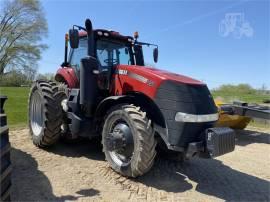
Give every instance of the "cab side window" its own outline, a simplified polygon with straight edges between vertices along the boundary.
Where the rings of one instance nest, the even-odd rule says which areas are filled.
[[[85,38],[81,38],[83,39],[80,39],[79,43],[79,47],[77,49],[73,49],[71,55],[70,61],[70,65],[76,69],[76,71],[79,71],[80,67],[80,63],[81,59],[87,56],[87,39]]]

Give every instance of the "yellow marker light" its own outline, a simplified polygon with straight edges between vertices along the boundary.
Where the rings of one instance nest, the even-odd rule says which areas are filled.
[[[68,41],[69,40],[69,36],[67,32],[65,35],[65,41]]]
[[[136,40],[139,36],[139,35],[137,31],[135,32],[134,33],[134,37]]]

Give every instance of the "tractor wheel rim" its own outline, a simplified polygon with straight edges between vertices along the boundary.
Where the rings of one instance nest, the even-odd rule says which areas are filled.
[[[31,104],[30,119],[31,123],[31,127],[32,131],[35,136],[39,136],[42,130],[44,121],[43,114],[43,108],[42,99],[39,93],[37,92],[36,92],[32,95]]]
[[[129,126],[126,122],[122,120],[117,120],[112,126],[110,131],[111,133],[110,134],[114,136],[115,135],[119,135],[119,133],[122,135],[124,144],[125,146],[122,147],[122,148],[110,151],[109,152],[110,155],[112,160],[119,166],[124,166],[129,164],[133,155],[134,151],[134,142],[131,130]]]

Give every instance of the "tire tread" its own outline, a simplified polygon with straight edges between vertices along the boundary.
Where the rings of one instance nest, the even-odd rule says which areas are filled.
[[[39,147],[46,147],[54,144],[59,138],[61,134],[62,117],[63,111],[62,113],[61,102],[60,104],[62,96],[59,96],[59,88],[55,82],[48,81],[38,80],[33,85],[30,91],[29,100],[29,117],[30,115],[30,109],[31,109],[30,105],[30,101],[32,93],[36,90],[42,95],[42,99],[44,103],[44,112],[45,116],[44,123],[43,134],[39,136],[41,137],[39,138],[33,139],[34,144]],[[34,135],[32,131],[31,132],[30,118],[29,121],[29,126],[32,137]]]
[[[131,177],[135,177],[140,176],[144,174],[150,170],[153,165],[156,154],[156,150],[155,150],[157,142],[154,136],[154,131],[152,126],[151,121],[147,116],[146,112],[145,112],[139,107],[132,104],[124,104],[122,105],[113,107],[113,108],[107,112],[106,121],[110,114],[117,110],[122,110],[127,114],[129,118],[133,128],[137,131],[136,137],[138,146],[136,147],[136,151],[134,151],[134,155],[130,165],[131,169],[131,173],[126,173],[120,169],[115,171],[122,173],[120,174]],[[103,142],[103,150],[105,153],[107,161],[109,159],[108,155]],[[113,168],[115,166],[111,165]]]
[[[1,183],[0,186],[0,195],[1,193],[0,201],[10,201],[10,195],[11,179],[11,175],[12,169],[10,155],[11,146],[9,140],[9,130],[7,124],[7,117],[4,113],[2,109],[0,109],[1,113],[0,114],[1,119],[0,132],[0,157],[1,163],[0,170],[1,173],[0,178]]]

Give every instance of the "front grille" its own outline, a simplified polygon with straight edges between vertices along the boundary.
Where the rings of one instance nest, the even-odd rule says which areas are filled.
[[[183,147],[187,147],[189,142],[195,141],[199,138],[202,131],[207,128],[211,127],[214,123],[181,123],[175,121],[175,116],[176,112],[182,112],[192,114],[209,114],[218,113],[212,97],[206,85],[196,85],[184,84],[171,81],[164,81],[160,86],[157,92],[155,99],[156,104],[158,105],[166,121],[167,126],[168,130],[168,142],[172,145]]]

